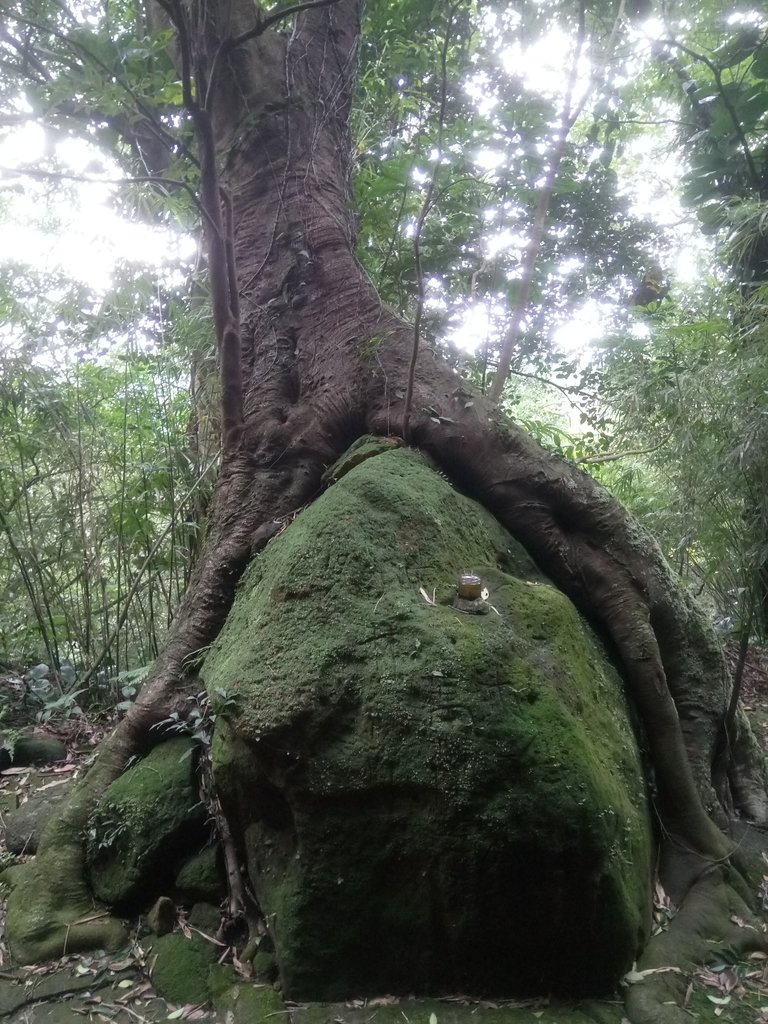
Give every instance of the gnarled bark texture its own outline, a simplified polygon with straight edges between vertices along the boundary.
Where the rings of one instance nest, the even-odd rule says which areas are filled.
[[[42,840],[37,862],[13,896],[9,914],[12,935],[25,933],[50,955],[90,943],[92,923],[77,923],[88,904],[85,887],[69,897],[73,914],[57,916],[53,930],[43,916],[52,867],[64,848],[70,868],[77,867],[80,838],[92,801],[151,738],[150,728],[176,706],[200,656],[225,621],[239,577],[284,519],[319,493],[322,472],[361,433],[399,434],[413,330],[384,306],[356,259],[350,176],[349,112],[354,91],[360,0],[342,0],[297,15],[294,27],[260,33],[232,48],[226,41],[257,29],[257,12],[249,0],[212,0],[191,43],[216,69],[212,114],[222,184],[231,198],[240,313],[243,420],[239,443],[227,456],[218,486],[208,543],[164,650],[134,707],[106,744],[71,804]],[[432,352],[422,351],[417,362],[409,441],[434,457],[448,477],[485,505],[525,545],[547,575],[573,600],[612,646],[641,719],[654,775],[664,884],[676,903],[696,891],[697,880],[716,864],[727,884],[740,885],[728,862],[732,846],[709,815],[719,807],[712,783],[730,687],[723,657],[706,619],[679,587],[655,542],[601,486],[577,468],[549,454],[475,394]],[[752,787],[749,810],[764,810]]]

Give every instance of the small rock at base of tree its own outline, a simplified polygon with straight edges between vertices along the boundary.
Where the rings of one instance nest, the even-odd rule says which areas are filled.
[[[156,900],[147,915],[147,925],[155,935],[160,936],[165,935],[173,931],[177,917],[177,910],[174,901],[168,897],[162,896]]]

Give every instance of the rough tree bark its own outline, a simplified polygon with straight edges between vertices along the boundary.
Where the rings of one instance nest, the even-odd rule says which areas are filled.
[[[239,367],[229,358],[223,381],[224,393],[242,378],[242,422],[228,441],[206,545],[165,647],[136,703],[99,752],[98,758],[69,804],[45,834],[27,880],[13,892],[9,915],[28,918],[27,930],[58,928],[70,951],[93,942],[93,922],[81,922],[86,887],[74,882],[54,925],[46,911],[46,867],[64,848],[73,878],[81,878],[81,837],[91,804],[134,754],[152,743],[151,727],[179,706],[202,654],[221,629],[243,570],[287,518],[319,492],[323,470],[363,433],[400,434],[413,329],[384,307],[355,256],[355,225],[350,185],[352,150],[349,127],[360,25],[360,0],[319,3],[266,31],[251,0],[211,0],[200,15],[169,4],[171,17],[184,19],[190,54],[204,71],[221,188],[228,199],[219,212],[223,227],[230,202],[239,310]],[[712,880],[747,895],[730,858],[732,845],[717,825],[727,783],[714,777],[730,687],[721,651],[704,617],[682,591],[654,542],[607,492],[579,469],[547,453],[476,394],[428,350],[417,361],[409,441],[431,453],[450,479],[489,507],[612,645],[641,718],[655,775],[663,883],[676,904],[707,899]],[[764,777],[752,759],[752,786],[731,787],[746,813],[765,816]],[[651,1019],[655,1011],[640,1005],[637,1019]]]

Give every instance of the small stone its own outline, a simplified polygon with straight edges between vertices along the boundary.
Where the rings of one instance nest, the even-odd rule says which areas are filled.
[[[177,909],[172,899],[161,895],[154,903],[147,915],[147,923],[152,932],[158,936],[166,935],[173,931],[177,917]]]

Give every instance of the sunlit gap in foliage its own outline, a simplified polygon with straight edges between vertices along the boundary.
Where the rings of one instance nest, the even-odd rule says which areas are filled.
[[[538,29],[524,28],[520,12],[485,12],[482,25],[485,53],[472,59],[476,69],[463,84],[480,117],[495,119],[499,144],[480,144],[472,157],[477,170],[495,184],[514,171],[509,161],[522,164],[534,155],[546,161],[557,133],[557,121],[542,122],[543,136],[518,143],[505,132],[504,93],[516,90],[550,99],[554,111],[565,95],[568,63],[574,44],[573,33],[551,23],[542,8]],[[620,163],[616,189],[630,216],[651,221],[658,236],[656,258],[671,281],[683,285],[697,281],[710,250],[692,213],[681,207],[678,186],[683,171],[676,132],[679,109],[656,96],[652,108],[633,110],[631,101],[619,111],[617,98],[598,105],[598,121],[628,133],[614,153]],[[504,291],[515,285],[529,236],[532,208],[511,198],[485,211],[484,219],[489,228],[480,241],[485,269],[492,268],[497,290],[494,297],[471,288],[463,309],[456,310],[446,336],[461,348],[474,352],[496,348],[504,332]],[[617,315],[626,320],[623,310],[644,267],[639,265],[621,279],[623,293],[577,302],[559,310],[549,328],[550,343],[570,357],[576,355],[582,365],[590,358],[593,346],[615,327]],[[586,92],[600,73],[615,97],[647,72],[654,58],[654,48],[669,27],[659,18],[650,18],[628,27],[619,60],[609,67],[611,56],[595,51],[582,56],[577,71],[576,95]],[[546,278],[567,292],[570,283],[590,271],[577,257],[562,259]],[[588,157],[597,165],[604,159],[601,141]],[[565,239],[566,233],[553,224],[549,229],[550,237]],[[547,163],[528,187],[541,186]],[[584,128],[576,130],[577,144],[583,145]]]
[[[0,260],[23,262],[45,273],[61,271],[73,280],[88,284],[94,296],[103,296],[114,283],[120,264],[141,265],[162,273],[165,287],[181,284],[181,266],[188,267],[196,252],[192,236],[170,225],[148,224],[131,215],[124,191],[116,183],[124,176],[118,167],[107,159],[102,152],[81,139],[57,137],[32,121],[8,131],[0,140],[0,194],[5,198],[3,231],[4,245]]]
[[[574,32],[552,22],[544,9],[534,17],[535,24],[523,24],[523,14],[514,10],[484,12],[481,23],[483,46],[473,56],[474,69],[465,80],[463,87],[481,118],[491,118],[499,144],[491,139],[477,146],[471,157],[478,172],[508,198],[487,209],[482,216],[489,229],[479,241],[482,255],[481,268],[471,275],[470,292],[463,304],[455,308],[446,334],[460,349],[486,353],[499,347],[506,328],[504,312],[521,277],[524,253],[531,242],[532,200],[518,201],[506,182],[519,181],[524,188],[541,188],[546,178],[550,156],[560,130],[557,111],[568,93],[569,63],[574,47]],[[566,318],[566,325],[550,327],[550,336],[556,343],[568,337],[566,351],[586,353],[599,331],[587,304],[584,313],[561,310],[555,320]],[[513,126],[518,112],[505,109],[508,94],[520,93],[523,104],[534,102],[537,95],[550,103],[551,114],[547,117],[542,107],[539,138],[525,138]],[[588,50],[580,55],[570,100],[577,109],[586,98],[598,70]],[[549,278],[564,283],[570,275],[579,275],[582,261],[573,257],[562,260]],[[518,168],[538,160],[539,172],[525,183]],[[478,279],[490,276],[495,295],[478,289]],[[548,233],[562,239],[566,235],[554,225]]]

